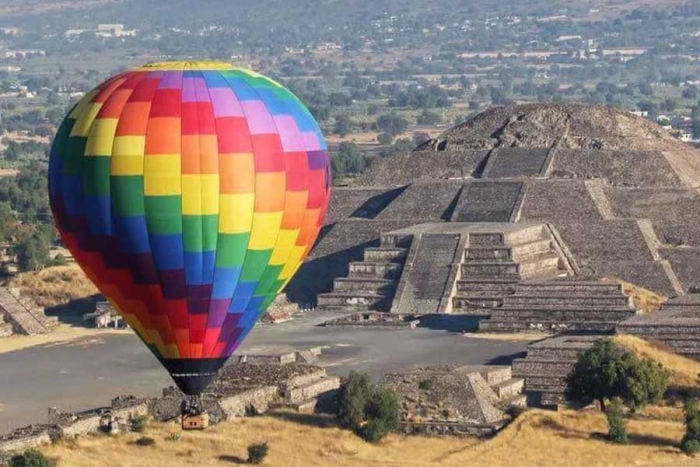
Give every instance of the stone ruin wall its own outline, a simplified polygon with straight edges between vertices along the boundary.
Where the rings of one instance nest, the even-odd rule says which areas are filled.
[[[9,452],[21,451],[47,444],[62,439],[69,439],[103,430],[106,421],[125,425],[135,418],[141,416],[150,416],[157,420],[166,421],[179,417],[183,395],[174,387],[164,388],[162,397],[138,398],[134,396],[121,396],[114,399],[111,406],[77,413],[63,413],[55,408],[49,408],[47,424],[24,427],[0,437],[0,464]],[[327,375],[324,369],[316,366],[316,370],[300,375],[293,374],[283,381],[277,381],[257,384],[253,387],[240,390],[233,394],[225,394],[205,402],[205,406],[212,416],[212,424],[248,415],[252,410],[256,413],[263,413],[276,406],[293,406],[309,399],[334,395],[340,384],[340,378]],[[264,374],[264,366],[278,366],[298,363],[314,369],[307,362],[312,356],[316,356],[321,352],[317,347],[304,351],[274,356],[242,356],[239,361],[254,365],[260,365]]]

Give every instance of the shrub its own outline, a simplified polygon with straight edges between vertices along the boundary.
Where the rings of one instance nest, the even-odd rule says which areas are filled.
[[[21,454],[14,455],[10,460],[9,467],[52,467],[56,466],[56,462],[48,458],[42,453],[35,449],[30,449]]]
[[[424,390],[426,391],[431,389],[433,385],[433,380],[429,379],[425,379],[427,380],[422,380],[419,384],[419,389]]]
[[[176,432],[173,432],[169,434],[168,439],[170,441],[176,442],[180,440],[181,438],[181,434]]]
[[[610,403],[606,411],[606,416],[609,427],[608,439],[612,442],[618,444],[627,444],[628,440],[626,429],[626,423],[624,419],[624,405],[621,399],[615,398]]]
[[[155,445],[156,443],[155,439],[154,439],[150,437],[141,437],[136,440],[135,443],[138,446],[145,447],[149,447]]]
[[[345,426],[353,428],[361,425],[364,420],[364,416],[365,406],[373,391],[373,385],[368,375],[351,371],[347,377],[342,382],[339,392],[339,402],[338,417],[341,424]]]
[[[143,432],[145,429],[148,421],[148,417],[144,415],[140,415],[131,419],[130,426],[131,431],[136,432]]]
[[[248,457],[246,462],[249,464],[256,464],[254,465],[262,464],[268,453],[269,447],[267,442],[266,442],[249,445],[247,449],[248,453]]]
[[[700,411],[697,405],[697,401],[693,400],[691,401],[687,401],[684,407],[684,421],[686,428],[686,432],[681,442],[681,449],[685,452],[691,454],[700,452]]]
[[[338,416],[341,424],[350,428],[359,436],[370,442],[377,442],[397,427],[399,420],[399,401],[395,392],[389,388],[375,386],[370,380],[368,375],[351,372],[341,385],[339,399],[339,411]]]
[[[658,401],[667,390],[671,380],[671,374],[659,364],[649,359],[641,359],[631,352],[609,340],[597,340],[592,347],[580,355],[571,374],[567,378],[566,397],[572,400],[582,400],[591,399],[600,402],[601,410],[605,411],[605,400],[618,397],[634,411],[648,403]]]

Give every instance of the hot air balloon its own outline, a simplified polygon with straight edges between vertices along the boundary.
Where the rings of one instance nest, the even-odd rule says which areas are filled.
[[[164,366],[180,389],[187,395],[199,396],[253,327],[256,321],[296,272],[311,249],[323,223],[330,198],[330,160],[321,131],[307,108],[288,90],[272,80],[254,72],[218,62],[162,62],[116,75],[82,97],[60,126],[51,149],[49,172],[50,201],[56,224],[64,242],[80,266]]]

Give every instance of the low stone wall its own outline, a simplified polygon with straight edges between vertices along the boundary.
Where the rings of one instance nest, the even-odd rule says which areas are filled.
[[[230,419],[244,416],[252,411],[255,413],[262,413],[268,410],[271,404],[277,400],[279,396],[279,391],[277,386],[267,386],[247,391],[230,397],[219,399],[218,404],[224,414],[226,419]]]
[[[104,415],[100,414],[96,414],[80,419],[66,426],[60,427],[60,438],[73,438],[90,433],[94,433],[99,431],[101,426],[101,421]]]
[[[337,390],[340,386],[340,377],[328,377],[323,379],[309,383],[305,385],[287,390],[284,395],[285,400],[287,403],[296,404],[315,398],[322,394]]]
[[[485,437],[493,435],[503,427],[506,422],[504,422],[487,425],[477,425],[445,422],[443,423],[424,423],[400,422],[397,431],[404,434],[411,435],[445,436],[445,435],[456,436],[472,436]]]
[[[321,353],[322,348],[311,348],[303,351],[274,356],[246,357],[247,363],[225,367],[207,393],[203,394],[203,402],[213,424],[221,421],[256,413],[263,413],[275,406],[295,407],[300,410],[315,407],[317,398],[327,405],[335,395],[335,391],[340,385],[339,377],[329,377],[324,369],[306,363]],[[135,417],[150,416],[159,421],[170,421],[180,417],[184,395],[175,387],[163,388],[163,397],[139,398],[132,396],[121,396],[113,399],[110,406],[78,413],[63,413],[55,407],[48,410],[48,424],[31,426],[19,429],[5,436],[0,436],[0,460],[3,453],[24,450],[63,438],[73,438],[77,436],[109,429],[115,432]]]
[[[26,434],[22,433],[14,432],[7,436],[0,438],[0,453],[5,452],[22,451],[43,445],[50,444],[52,440],[47,426],[45,428],[35,433]]]

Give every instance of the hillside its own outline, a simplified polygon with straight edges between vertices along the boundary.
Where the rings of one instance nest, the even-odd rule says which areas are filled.
[[[178,425],[151,423],[145,434],[130,434],[116,437],[92,436],[75,441],[59,443],[46,449],[46,454],[59,460],[59,466],[82,467],[94,466],[169,467],[176,465],[224,466],[243,462],[248,444],[266,440],[270,445],[270,453],[265,465],[290,467],[301,466],[428,466],[432,465],[451,466],[477,465],[487,467],[511,467],[515,458],[519,467],[538,466],[601,466],[684,465],[691,460],[676,447],[684,433],[680,408],[668,406],[652,406],[642,411],[640,416],[628,421],[630,444],[626,446],[614,445],[602,440],[607,428],[604,416],[597,410],[528,411],[490,440],[449,437],[439,438],[391,436],[379,445],[365,443],[349,431],[338,428],[331,417],[278,412],[259,417],[238,419],[215,426],[203,432],[184,432],[177,441],[169,435],[180,432]],[[618,342],[645,356],[661,362],[675,373],[675,384],[693,384],[700,364],[686,360],[636,338],[617,336]],[[156,439],[155,447],[138,447],[133,443],[140,435]]]
[[[675,447],[682,437],[683,428],[680,422],[662,420],[630,421],[629,429],[631,444],[627,446],[612,445],[600,439],[606,428],[605,418],[599,412],[589,411],[556,413],[534,410],[525,414],[492,440],[478,441],[468,438],[432,438],[392,436],[378,446],[365,443],[348,431],[337,428],[327,419],[310,416],[289,415],[293,421],[274,416],[267,416],[237,420],[220,425],[201,433],[185,432],[179,441],[169,441],[169,434],[180,430],[173,424],[151,426],[145,435],[155,438],[156,446],[144,448],[133,445],[136,435],[113,437],[96,436],[58,444],[46,450],[48,455],[59,459],[62,467],[122,466],[139,467],[170,467],[174,465],[225,466],[240,463],[245,457],[245,447],[251,443],[267,440],[270,445],[270,453],[265,465],[290,467],[333,466],[341,467],[362,466],[452,466],[477,465],[485,467],[512,466],[515,458],[519,467],[538,466],[606,465],[615,466],[650,465],[690,460]]]

